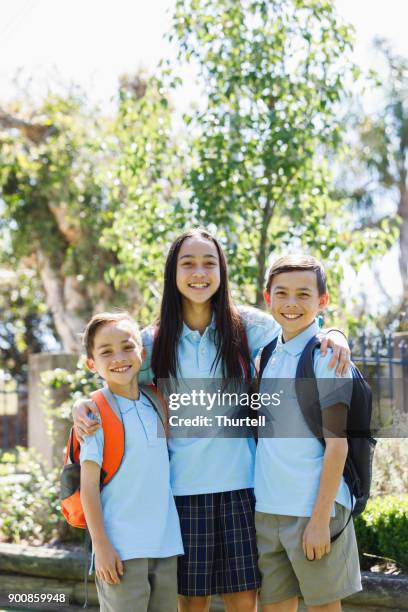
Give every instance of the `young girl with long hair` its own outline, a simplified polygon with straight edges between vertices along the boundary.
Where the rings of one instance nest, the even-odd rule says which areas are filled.
[[[250,438],[212,437],[190,438],[169,437],[171,483],[179,515],[185,553],[179,560],[178,573],[179,608],[181,612],[209,611],[211,594],[221,594],[228,612],[256,612],[256,592],[260,585],[255,535],[253,482],[254,462],[254,440]],[[238,379],[250,371],[256,353],[278,335],[280,328],[271,316],[257,309],[237,306],[233,303],[229,289],[227,267],[224,254],[218,241],[204,229],[194,229],[186,232],[175,239],[170,248],[165,265],[164,284],[160,315],[156,323],[142,332],[146,355],[141,372],[141,382],[163,379]],[[74,408],[76,430],[79,437],[92,432],[96,424],[85,416],[88,410],[96,411],[92,403],[81,400]],[[333,365],[340,359],[337,371],[347,367],[349,355],[347,344],[342,334],[335,331],[336,341],[329,339],[334,351]],[[322,350],[326,350],[328,342],[324,339]]]

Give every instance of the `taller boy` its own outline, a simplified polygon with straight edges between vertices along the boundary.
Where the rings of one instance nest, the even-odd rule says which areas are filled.
[[[341,612],[341,599],[361,589],[358,553],[352,520],[338,539],[331,544],[331,536],[341,530],[347,521],[351,506],[350,494],[342,475],[348,448],[346,438],[338,435],[345,430],[351,394],[351,375],[325,384],[323,379],[334,379],[336,374],[327,366],[332,354],[321,355],[317,350],[314,356],[314,368],[318,386],[326,446],[324,450],[319,440],[310,433],[303,416],[294,391],[294,382],[299,359],[306,345],[320,331],[315,321],[317,314],[326,308],[328,301],[325,272],[319,261],[312,257],[292,255],[278,259],[271,267],[264,296],[273,316],[283,329],[276,346],[263,372],[261,391],[278,392],[285,391],[280,405],[272,410],[273,437],[260,438],[257,448],[255,475],[256,523],[259,563],[262,579],[261,598],[262,612],[295,612],[298,608],[298,597],[302,595],[310,612]]]

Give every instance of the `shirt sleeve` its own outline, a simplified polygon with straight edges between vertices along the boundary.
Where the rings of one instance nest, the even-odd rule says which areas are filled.
[[[346,375],[340,377],[336,375],[335,368],[329,368],[328,365],[332,356],[332,350],[328,349],[326,356],[322,356],[320,351],[316,351],[314,357],[314,367],[317,383],[319,395],[319,399],[322,410],[339,403],[345,404],[348,407],[350,407],[353,383],[352,373],[350,367]]]
[[[238,309],[246,330],[250,354],[254,358],[260,349],[264,347],[277,337],[281,331],[281,327],[279,325],[271,315],[257,308],[240,306],[239,305]]]
[[[142,337],[143,347],[145,350],[145,358],[143,361],[139,374],[139,382],[143,384],[147,384],[152,383],[154,378],[154,374],[151,368],[151,358],[153,346],[154,336],[154,331],[152,326],[143,329],[141,333]]]
[[[86,436],[83,443],[81,443],[80,456],[80,460],[81,466],[84,461],[92,461],[96,463],[101,467],[102,465],[103,458],[104,438],[103,429],[99,428],[94,434],[90,436]]]

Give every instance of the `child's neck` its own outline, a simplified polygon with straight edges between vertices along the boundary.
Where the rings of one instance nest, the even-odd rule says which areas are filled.
[[[282,337],[285,343],[293,339],[302,333],[312,325],[314,323],[310,323],[310,324],[306,326],[301,329],[295,331],[291,331],[287,330],[282,326]]]
[[[199,331],[201,335],[212,320],[212,309],[211,302],[207,302],[203,304],[198,304],[183,300],[183,319],[185,323],[190,329]]]
[[[136,377],[127,385],[120,385],[113,383],[107,383],[109,388],[111,392],[127,399],[133,400],[137,400],[139,397],[139,387],[137,377]]]

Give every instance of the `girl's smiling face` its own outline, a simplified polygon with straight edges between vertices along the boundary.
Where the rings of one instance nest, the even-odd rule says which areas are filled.
[[[194,236],[184,240],[181,246],[178,254],[177,263],[176,280],[177,288],[184,298],[194,303],[207,303],[217,291],[220,285],[220,268],[218,252],[215,244],[211,241],[199,236]]]

